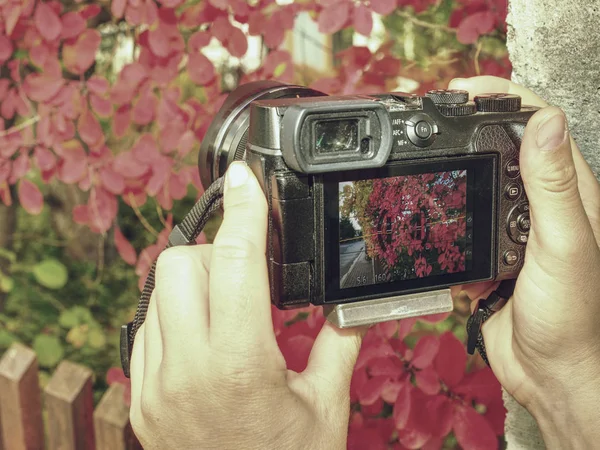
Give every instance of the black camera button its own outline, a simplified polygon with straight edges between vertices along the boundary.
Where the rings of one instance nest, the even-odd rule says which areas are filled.
[[[431,125],[427,122],[425,121],[421,121],[416,124],[415,129],[415,133],[419,138],[424,139],[428,139],[433,133],[433,129]]]
[[[506,164],[505,171],[507,176],[511,178],[516,178],[520,175],[520,171],[519,162],[517,159],[512,159]]]
[[[505,195],[507,199],[511,200],[515,200],[519,198],[521,194],[521,189],[519,185],[515,183],[511,183],[505,187]]]
[[[416,146],[421,147],[425,147],[430,146],[434,141],[436,136],[439,132],[439,129],[437,125],[428,115],[419,113],[405,121],[406,129],[406,135],[410,142]]]
[[[529,213],[529,203],[523,203],[518,206],[518,211],[521,213]]]
[[[503,257],[505,264],[509,266],[513,266],[517,264],[519,262],[520,256],[519,258],[519,253],[513,250],[510,250],[505,252]]]
[[[523,213],[518,217],[517,222],[518,227],[520,231],[524,233],[529,232],[529,231],[531,227],[530,217],[528,213]]]

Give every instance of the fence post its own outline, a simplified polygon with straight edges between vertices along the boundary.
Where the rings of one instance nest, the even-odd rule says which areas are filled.
[[[42,415],[41,395],[39,385],[37,358],[34,351],[18,343],[14,343],[4,354],[0,360],[0,411],[3,441],[3,447],[8,450],[44,450],[44,431]]]
[[[45,401],[47,413],[48,433],[48,450],[95,450],[93,419],[92,371],[84,366],[67,361],[62,361],[57,368],[45,389]]]
[[[134,434],[129,421],[129,407],[125,404],[124,397],[124,386],[120,384],[114,383],[109,388],[102,398],[94,413],[94,419],[96,438],[96,450],[141,450],[142,448]]]

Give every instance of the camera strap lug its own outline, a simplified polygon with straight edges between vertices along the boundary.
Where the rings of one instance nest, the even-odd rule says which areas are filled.
[[[483,337],[481,330],[484,323],[487,320],[504,306],[512,295],[514,291],[516,280],[506,280],[501,282],[497,289],[490,294],[486,299],[482,299],[478,301],[477,306],[467,321],[467,352],[472,355],[477,349],[485,363],[490,366]]]

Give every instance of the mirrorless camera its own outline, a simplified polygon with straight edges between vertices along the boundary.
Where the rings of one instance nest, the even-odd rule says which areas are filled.
[[[282,310],[310,305],[323,305],[330,321],[342,327],[451,310],[452,304],[448,288],[453,285],[515,278],[522,267],[530,227],[529,208],[519,171],[519,150],[526,123],[538,108],[521,105],[520,97],[508,94],[484,94],[470,100],[466,91],[436,90],[422,96],[394,92],[369,95],[329,96],[306,87],[263,81],[243,85],[230,94],[211,124],[200,149],[199,168],[204,187],[223,175],[232,160],[245,160],[257,176],[269,205],[267,262],[273,303]]]

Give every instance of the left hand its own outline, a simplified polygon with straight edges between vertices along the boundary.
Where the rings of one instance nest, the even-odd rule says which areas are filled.
[[[244,163],[234,163],[227,172],[224,200],[224,219],[213,244],[168,249],[158,257],[156,283],[145,322],[140,328],[134,342],[131,365],[132,400],[130,416],[133,430],[146,450],[153,449],[316,449],[342,450],[346,448],[350,404],[349,386],[364,329],[338,330],[326,322],[315,342],[306,370],[300,374],[287,369],[285,360],[277,344],[273,328],[266,256],[267,206],[264,194],[253,174]]]

